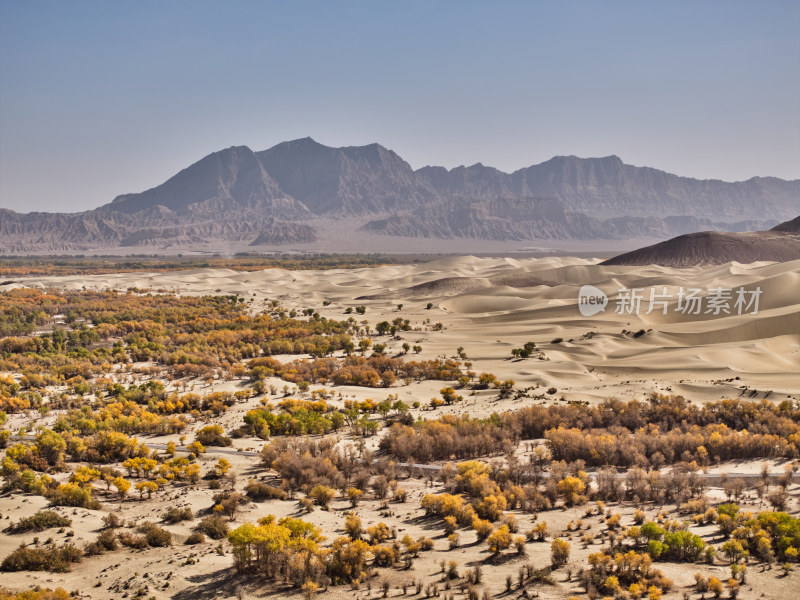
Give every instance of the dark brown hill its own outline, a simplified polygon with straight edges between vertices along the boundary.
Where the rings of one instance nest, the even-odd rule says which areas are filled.
[[[731,262],[748,263],[759,261],[769,261],[782,262],[800,259],[800,234],[787,231],[773,230],[738,233],[724,233],[707,231],[679,236],[669,240],[617,256],[602,263],[606,265],[655,265],[679,267],[720,264]]]
[[[780,224],[774,227],[771,231],[778,231],[800,233],[800,215],[798,217]]]

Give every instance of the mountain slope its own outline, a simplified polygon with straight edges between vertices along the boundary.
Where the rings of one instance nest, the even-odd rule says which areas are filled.
[[[127,194],[119,196],[103,208],[108,212],[120,212],[131,214],[159,206],[167,208],[179,216],[186,215],[218,214],[227,210],[256,210],[273,213],[292,218],[306,218],[311,215],[304,206],[289,195],[283,192],[273,178],[266,172],[255,153],[244,145],[213,153],[180,172],[159,186],[138,194]]]
[[[265,170],[256,156],[248,147],[229,148],[209,155],[183,170],[159,186],[141,193],[120,195],[108,204],[97,209],[80,213],[39,213],[21,214],[10,211],[0,212],[0,250],[7,252],[66,252],[91,248],[118,247],[168,247],[201,244],[216,240],[250,241],[271,227],[276,216],[291,220],[304,220],[312,216],[303,204],[283,192]],[[304,230],[297,241],[306,241],[314,235]],[[284,243],[293,243],[290,233],[280,237]]]
[[[283,222],[273,218],[270,222],[265,224],[259,234],[248,246],[255,246],[264,245],[268,246],[289,244],[290,243],[310,243],[317,239],[314,228],[304,224],[300,223]]]
[[[771,231],[776,231],[789,232],[800,233],[800,215],[798,217],[780,224],[774,227]]]

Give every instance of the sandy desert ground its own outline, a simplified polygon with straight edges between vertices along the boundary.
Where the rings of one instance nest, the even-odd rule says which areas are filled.
[[[274,298],[288,308],[314,308],[327,317],[340,319],[346,307],[367,306],[366,315],[352,315],[373,325],[401,315],[420,328],[387,343],[398,353],[403,342],[422,345],[421,357],[454,356],[460,346],[475,370],[514,380],[516,389],[528,389],[527,397],[501,399],[491,390],[465,394],[465,402],[437,409],[437,416],[446,412],[479,415],[520,407],[535,397],[554,402],[578,400],[596,402],[609,397],[640,398],[654,391],[675,393],[700,402],[725,398],[782,400],[800,398],[800,261],[781,264],[735,264],[687,269],[616,267],[599,266],[597,260],[558,257],[526,260],[450,257],[429,263],[349,270],[240,272],[208,269],[181,272],[26,279],[17,284],[68,289],[144,288],[190,294],[239,294],[251,300],[255,311]],[[141,597],[170,598],[297,597],[297,591],[279,590],[234,576],[229,548],[217,551],[218,542],[183,547],[191,523],[166,526],[175,535],[175,547],[134,552],[126,549],[84,560],[69,573],[0,573],[0,587],[62,586],[89,598],[126,598],[141,592]],[[410,496],[405,504],[393,504],[387,513],[377,502],[364,502],[357,509],[366,526],[384,520],[403,534],[434,536],[436,548],[406,571],[392,571],[390,597],[402,595],[399,586],[416,578],[437,578],[440,560],[457,560],[463,569],[482,559],[480,544],[473,544],[473,531],[463,535],[462,548],[449,552],[440,526],[422,519],[418,500],[437,486],[421,477],[402,480]],[[72,517],[76,541],[95,539],[102,515],[114,509],[133,520],[155,519],[169,506],[209,507],[214,491],[201,487],[164,491],[147,502],[108,500],[101,511],[58,508],[58,512]],[[700,288],[703,293],[718,288],[760,290],[758,313],[684,315],[677,310],[679,289]],[[739,598],[793,598],[800,586],[797,572],[785,578],[753,566]],[[235,439],[232,454],[212,450],[200,460],[211,465],[221,454],[232,462],[241,488],[249,477],[264,475],[256,457],[235,449],[258,450],[263,442],[254,438]],[[541,567],[549,562],[549,544],[531,544],[527,556],[485,566],[486,585],[499,597],[506,577],[527,562]],[[660,306],[648,314],[645,300],[638,315],[615,313],[620,289],[671,294],[664,315]],[[581,567],[592,548],[580,549],[579,536],[565,530],[567,523],[583,517],[586,507],[554,511],[546,517],[551,531],[574,538],[571,566]],[[7,524],[46,506],[45,498],[15,494],[0,498],[0,515]],[[329,539],[341,534],[347,500],[337,499],[329,512],[317,510],[303,518],[322,526]],[[297,514],[297,502],[287,500],[247,505],[236,517],[237,524],[268,514]],[[586,318],[578,309],[579,289],[590,284],[609,295],[606,311]],[[658,564],[676,585],[667,597],[680,598],[692,583],[696,565]],[[408,403],[418,400],[425,404],[443,384],[429,380],[390,389]],[[535,587],[539,598],[565,598],[580,591],[578,584],[559,571],[554,585]],[[325,593],[331,598],[379,598],[377,582],[369,589],[340,586]],[[255,398],[231,408],[219,421],[227,431],[241,425],[243,413],[259,403]],[[512,360],[510,350],[534,340],[543,357]],[[388,390],[336,388],[345,397],[383,399]],[[37,534],[0,535],[0,556]],[[761,462],[724,466],[725,471],[759,472]],[[743,504],[752,510],[767,509],[753,495]],[[584,526],[600,530],[601,517],[584,517]],[[789,512],[797,513],[797,486],[792,486]],[[533,524],[531,515],[519,515],[522,532]],[[635,506],[616,508],[628,522]],[[714,566],[711,572],[727,580],[727,567]],[[154,447],[170,437],[146,439]],[[779,472],[783,466],[772,462],[769,470]],[[240,384],[228,382],[218,386],[233,389]],[[9,419],[12,427],[22,424],[16,416]],[[442,323],[441,331],[430,330],[433,323]],[[699,534],[712,536],[712,526]],[[647,509],[649,519],[660,511]],[[712,489],[708,496],[723,494]]]
[[[174,290],[182,294],[239,294],[253,299],[255,309],[271,298],[290,308],[313,307],[329,318],[342,318],[345,307],[367,305],[363,318],[372,324],[401,315],[417,325],[427,319],[444,324],[443,332],[404,335],[408,340],[423,346],[422,357],[453,354],[461,346],[478,371],[492,372],[501,379],[513,379],[519,387],[556,387],[559,399],[592,401],[612,396],[627,399],[655,391],[669,391],[698,401],[734,397],[783,399],[800,394],[800,261],[781,263],[730,264],[685,269],[599,266],[597,260],[558,257],[526,260],[463,257],[451,257],[427,263],[352,270],[304,271],[267,270],[254,272],[206,269],[145,275],[140,273],[24,280],[25,285],[71,289],[112,287],[123,290],[130,287]],[[679,289],[702,289],[702,295],[719,288],[735,290],[728,305],[731,314],[706,314],[690,315],[677,311]],[[578,294],[582,285],[595,285],[610,297],[605,311],[586,318],[578,310]],[[615,313],[620,289],[643,289],[640,314]],[[757,315],[752,308],[739,316],[734,308],[735,291],[742,286],[748,291],[761,288]],[[533,339],[548,360],[509,360],[511,349]],[[650,291],[661,294],[671,295],[666,313],[659,304],[648,314]],[[469,408],[473,413],[501,408],[477,404]],[[414,385],[400,394],[419,395]],[[403,340],[394,340],[388,348],[398,350]]]

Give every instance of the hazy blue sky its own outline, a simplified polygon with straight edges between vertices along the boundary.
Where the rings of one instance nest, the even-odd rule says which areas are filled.
[[[590,156],[618,155],[627,163],[654,167],[690,177],[742,180],[758,174],[800,179],[800,1],[531,2],[303,2],[185,1],[85,2],[0,0],[0,206],[20,211],[43,210],[75,211],[96,207],[123,193],[149,189],[212,151],[243,144],[260,151],[284,140],[308,136],[333,147],[378,142],[394,150],[417,168],[429,164],[452,166],[481,162],[509,171],[562,154]]]

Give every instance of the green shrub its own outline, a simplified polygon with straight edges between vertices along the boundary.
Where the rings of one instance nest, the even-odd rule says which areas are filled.
[[[126,531],[119,533],[119,541],[125,546],[135,549],[144,549],[149,546],[145,537],[146,536],[136,535]]]
[[[155,547],[163,547],[172,545],[172,534],[167,530],[151,522],[146,522],[137,527],[137,532],[144,534],[146,543],[150,546]]]
[[[281,489],[262,482],[251,480],[244,488],[248,497],[255,501],[267,500],[272,499],[285,500],[287,496],[286,492]]]
[[[117,528],[123,526],[123,519],[116,513],[109,513],[102,518],[104,528]]]
[[[197,431],[195,437],[196,441],[200,442],[204,446],[230,446],[232,442],[231,438],[224,435],[224,431],[222,427],[218,425],[209,425]]]
[[[654,560],[663,559],[684,562],[694,562],[698,560],[705,546],[705,542],[700,537],[685,530],[680,530],[672,532],[667,531],[655,523],[647,522],[642,525],[640,530],[643,537],[648,538],[647,551]]]
[[[186,545],[191,545],[203,543],[206,541],[203,533],[197,532],[193,532],[187,539],[185,542]]]
[[[70,564],[80,562],[83,554],[81,550],[73,544],[66,544],[49,548],[41,548],[21,547],[9,554],[0,564],[0,571],[12,572],[19,571],[37,571],[66,572],[70,570]]]
[[[96,540],[85,547],[85,553],[87,556],[98,555],[102,554],[106,551],[113,551],[119,548],[117,537],[113,530],[108,529],[101,531]]]
[[[72,525],[72,520],[54,511],[47,510],[45,511],[40,511],[29,517],[21,519],[18,523],[12,525],[7,529],[11,533],[21,533],[31,531],[42,531],[49,528],[58,527],[68,527]]]
[[[223,517],[217,516],[209,516],[202,519],[199,524],[195,528],[195,530],[202,533],[215,540],[222,539],[226,537],[229,529],[226,521]]]
[[[193,512],[190,508],[186,507],[184,508],[170,508],[167,512],[162,515],[163,520],[168,523],[177,523],[182,521],[195,519]]]

